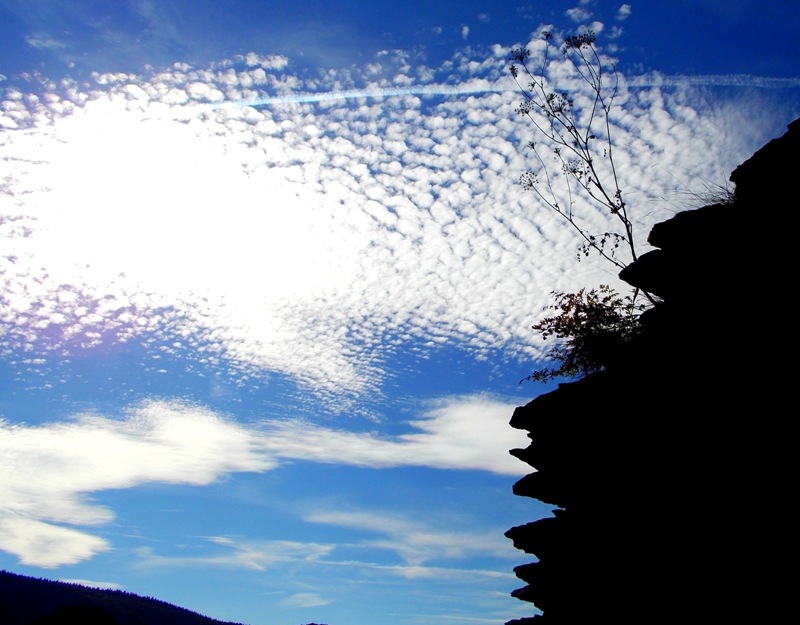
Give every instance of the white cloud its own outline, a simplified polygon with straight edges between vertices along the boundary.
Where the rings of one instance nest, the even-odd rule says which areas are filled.
[[[75,579],[72,578],[68,579],[63,579],[57,580],[64,583],[73,584],[94,588],[112,590],[122,590],[123,587],[120,584],[112,582],[101,582],[83,579]]]
[[[520,475],[525,473],[525,466],[508,454],[509,449],[528,445],[525,435],[507,426],[515,404],[478,396],[451,398],[438,402],[419,419],[409,422],[415,431],[392,439],[374,434],[366,434],[326,428],[299,421],[271,421],[268,426],[268,432],[263,441],[264,448],[283,458],[321,462],[341,463],[374,468],[408,466],[423,466],[445,469],[465,469],[486,470],[502,474]]]
[[[85,531],[61,526],[100,526],[114,519],[113,511],[90,502],[86,495],[103,490],[131,488],[148,483],[207,485],[231,472],[261,472],[276,469],[280,460],[321,462],[373,468],[424,466],[435,468],[484,470],[513,475],[525,474],[527,467],[507,454],[510,448],[527,445],[525,435],[507,425],[515,406],[482,397],[444,399],[419,419],[408,424],[417,432],[393,437],[334,430],[300,422],[267,421],[258,427],[244,427],[199,406],[174,402],[152,401],[130,410],[123,419],[112,419],[93,414],[79,415],[69,421],[32,427],[0,423],[0,549],[18,556],[23,563],[49,568],[82,561],[111,547],[106,541]],[[286,543],[271,543],[268,553],[261,545],[238,545],[236,553],[213,562],[255,568],[266,566],[277,548],[287,548]]]
[[[496,48],[486,56],[462,52],[440,68],[425,68],[425,84],[418,84],[407,56],[393,50],[378,58],[380,70],[334,72],[313,81],[289,74],[287,58],[252,55],[205,70],[182,65],[148,75],[100,74],[95,86],[43,84],[41,96],[10,89],[1,104],[0,177],[3,197],[0,319],[6,327],[2,345],[41,354],[47,350],[90,349],[101,341],[148,336],[169,345],[177,334],[190,349],[200,346],[244,371],[283,373],[323,399],[332,411],[352,410],[360,398],[377,395],[389,374],[385,363],[408,345],[460,344],[482,358],[500,349],[509,357],[532,361],[543,354],[542,342],[529,328],[548,302],[551,290],[570,290],[616,280],[598,261],[575,263],[578,236],[522,190],[516,179],[532,163],[522,145],[536,134],[513,110],[518,97],[505,73],[504,50]],[[669,213],[659,201],[690,180],[722,180],[773,130],[770,116],[753,116],[758,131],[745,138],[725,113],[732,108],[709,100],[676,79],[648,89],[630,80],[638,91],[619,94],[614,129],[623,187],[636,209],[640,241],[653,221]],[[550,76],[577,90],[580,86],[557,61]],[[607,229],[607,218],[591,208],[585,212],[592,228]]]
[[[575,7],[569,9],[565,11],[565,16],[572,20],[573,22],[577,23],[581,23],[591,18],[592,16],[592,12],[582,7]]]
[[[468,37],[470,30],[468,26],[467,25],[463,25],[461,29],[461,34],[462,38],[466,40]]]
[[[95,536],[77,530],[39,521],[22,511],[14,510],[19,507],[26,507],[27,501],[19,500],[12,502],[6,499],[0,511],[0,549],[18,557],[21,564],[45,568],[53,568],[66,564],[71,564],[85,560],[99,553],[110,549],[108,542]]]
[[[60,50],[68,47],[63,42],[46,35],[33,34],[33,35],[26,36],[25,40],[28,45],[38,50]]]
[[[281,601],[281,604],[288,606],[305,608],[314,607],[318,607],[330,604],[331,600],[326,600],[313,593],[297,593]]]
[[[622,4],[619,8],[617,14],[616,19],[621,21],[626,19],[631,15],[632,9],[630,4]]]
[[[261,70],[257,75],[265,75],[263,71],[264,69],[275,70],[283,70],[289,65],[289,58],[283,55],[259,55],[251,51],[244,56],[245,61],[248,66],[260,68]]]
[[[452,568],[432,566],[408,565],[378,565],[373,563],[355,562],[347,562],[343,565],[362,567],[373,572],[379,572],[410,580],[419,579],[457,581],[461,583],[478,583],[491,578],[512,578],[508,573],[486,569]]]
[[[203,485],[230,471],[263,471],[275,467],[275,461],[251,448],[252,440],[244,429],[200,408],[154,401],[130,412],[124,420],[114,420],[92,415],[81,415],[68,422],[33,427],[0,423],[0,525],[0,549],[18,556],[23,563],[45,567],[52,567],[81,561],[110,548],[105,540],[78,529],[61,527],[63,523],[80,526],[100,526],[113,519],[113,512],[86,499],[88,493],[110,489],[128,488],[148,482]]]
[[[588,30],[590,30],[597,34],[601,33],[605,27],[603,22],[595,20],[588,25]]]

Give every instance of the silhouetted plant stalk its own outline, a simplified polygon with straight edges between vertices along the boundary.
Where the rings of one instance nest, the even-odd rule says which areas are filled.
[[[539,168],[522,173],[520,181],[525,189],[533,191],[542,202],[569,223],[583,239],[577,259],[594,251],[621,270],[638,258],[633,226],[620,184],[614,154],[610,113],[620,87],[615,64],[597,52],[595,32],[590,31],[565,38],[557,47],[550,31],[542,32],[544,43],[536,59],[526,47],[512,50],[510,72],[524,97],[516,112],[528,118],[539,134],[541,141],[531,141],[526,145],[533,153]],[[533,326],[545,339],[552,336],[559,342],[547,355],[559,366],[540,369],[523,379],[542,382],[564,376],[581,377],[604,369],[617,351],[641,331],[638,315],[645,307],[636,303],[639,292],[636,288],[630,296],[621,296],[605,284],[596,290],[583,289],[576,293],[553,292],[556,303],[549,308],[556,313]],[[609,231],[596,232],[591,229],[589,212],[592,203],[618,227]],[[572,90],[553,88],[553,76],[567,65],[571,75],[558,78],[563,83],[577,82],[583,85]],[[556,48],[567,63],[556,63],[553,55]],[[544,151],[551,152],[556,166],[548,165]],[[651,294],[643,292],[651,306],[658,301]],[[624,259],[619,256],[620,247],[627,252]]]
[[[593,250],[621,269],[638,258],[633,227],[619,182],[614,153],[609,115],[619,86],[615,65],[599,54],[595,46],[596,35],[590,30],[585,33],[567,37],[559,47],[561,56],[570,62],[574,75],[588,86],[589,100],[581,106],[576,106],[575,97],[568,90],[554,90],[548,77],[553,63],[553,35],[548,31],[543,32],[544,46],[537,67],[528,48],[517,48],[510,53],[510,60],[519,63],[510,65],[510,71],[525,98],[516,110],[519,114],[527,117],[544,139],[543,143],[532,141],[527,144],[538,162],[538,172],[531,170],[522,174],[520,181],[525,189],[533,191],[548,207],[558,213],[579,233],[583,240],[578,256],[587,256]],[[576,204],[578,189],[582,189],[589,198],[620,223],[620,229],[604,232],[592,232]],[[557,188],[555,176],[542,154],[543,147],[551,151],[566,184],[561,189]],[[627,263],[616,255],[620,247],[626,248],[631,259]],[[598,171],[598,158],[608,163],[604,171]],[[600,139],[595,128],[601,124],[605,129]]]

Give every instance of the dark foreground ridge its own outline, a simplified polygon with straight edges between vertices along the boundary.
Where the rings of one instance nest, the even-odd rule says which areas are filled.
[[[118,590],[102,590],[79,585],[22,576],[0,570],[0,625],[240,625],[216,620],[159,600],[144,597]]]
[[[592,623],[773,623],[793,613],[794,511],[794,398],[798,319],[794,293],[796,280],[800,165],[800,121],[796,120],[782,138],[771,141],[731,174],[736,189],[732,201],[683,212],[652,228],[648,241],[656,248],[620,272],[621,279],[664,299],[641,318],[646,331],[612,357],[605,370],[560,387],[515,410],[510,425],[529,432],[530,446],[510,452],[537,470],[514,484],[514,493],[557,506],[554,516],[508,530],[516,547],[539,558],[514,570],[526,584],[511,595],[534,603],[544,614],[508,622],[517,625],[576,625]]]

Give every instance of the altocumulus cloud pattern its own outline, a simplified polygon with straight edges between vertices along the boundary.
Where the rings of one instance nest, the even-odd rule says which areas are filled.
[[[250,54],[203,69],[182,64],[149,74],[95,74],[91,84],[42,79],[7,89],[0,124],[4,128],[0,163],[6,209],[0,226],[6,251],[0,263],[3,294],[0,305],[8,345],[55,349],[151,334],[168,337],[175,350],[192,349],[211,361],[223,358],[245,371],[266,370],[285,374],[341,410],[352,408],[354,399],[379,392],[387,376],[386,361],[409,348],[421,356],[440,344],[457,344],[481,356],[498,349],[527,360],[542,353],[529,327],[553,288],[567,289],[616,279],[593,262],[575,263],[576,236],[525,195],[515,180],[527,166],[523,146],[532,130],[512,113],[518,97],[505,75],[506,50],[496,45],[487,55],[461,53],[441,68],[411,67],[403,55],[386,54],[379,63],[309,79],[290,74],[285,57]],[[676,78],[639,78],[620,93],[614,121],[622,183],[640,218],[640,232],[672,206],[665,200],[698,180],[724,183],[729,171],[762,135],[738,132],[748,107],[707,97]],[[604,216],[590,212],[593,224],[602,229]]]
[[[507,426],[514,407],[540,390],[515,384],[545,348],[531,328],[555,289],[568,291],[617,279],[593,258],[575,262],[579,240],[516,183],[530,163],[524,146],[535,135],[513,111],[519,99],[507,74],[507,48],[472,46],[435,65],[412,53],[394,50],[347,69],[304,69],[286,57],[248,54],[208,65],[179,64],[133,73],[101,73],[57,80],[33,73],[3,80],[0,101],[0,372],[9,382],[0,425],[0,555],[12,566],[139,591],[229,620],[257,623],[266,612],[285,622],[372,622],[351,607],[381,605],[388,623],[500,622],[528,612],[509,598],[518,554],[502,532],[530,518],[530,502],[515,502],[508,488],[528,468],[506,452],[526,444],[524,434]],[[725,182],[732,168],[785,128],[798,81],[736,76],[623,76],[612,121],[622,182],[641,241],[652,223],[692,203],[691,193]],[[33,16],[26,45],[63,45],[72,11],[42,15],[22,3]],[[126,3],[149,34],[186,34],[170,22],[176,3]],[[106,43],[109,23],[82,15]],[[474,32],[459,24],[458,46],[472,44]],[[591,227],[604,230],[604,216],[588,210]],[[585,21],[588,10],[583,3],[568,15]],[[50,48],[67,60],[73,48]]]

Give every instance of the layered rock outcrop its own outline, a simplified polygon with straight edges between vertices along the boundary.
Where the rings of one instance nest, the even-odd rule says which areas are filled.
[[[797,337],[793,276],[796,223],[800,192],[793,183],[800,173],[800,122],[796,120],[784,136],[767,144],[731,174],[736,189],[730,201],[678,214],[653,228],[647,241],[656,248],[622,271],[621,279],[664,299],[641,318],[646,330],[603,371],[560,387],[515,410],[510,425],[529,432],[531,446],[510,452],[537,470],[514,484],[514,493],[556,505],[555,515],[507,531],[517,547],[539,559],[514,569],[526,585],[511,594],[536,605],[544,614],[509,623],[550,625],[591,623],[706,622],[770,622],[788,605],[790,577],[786,568],[794,545],[793,458],[796,453],[790,378]]]

